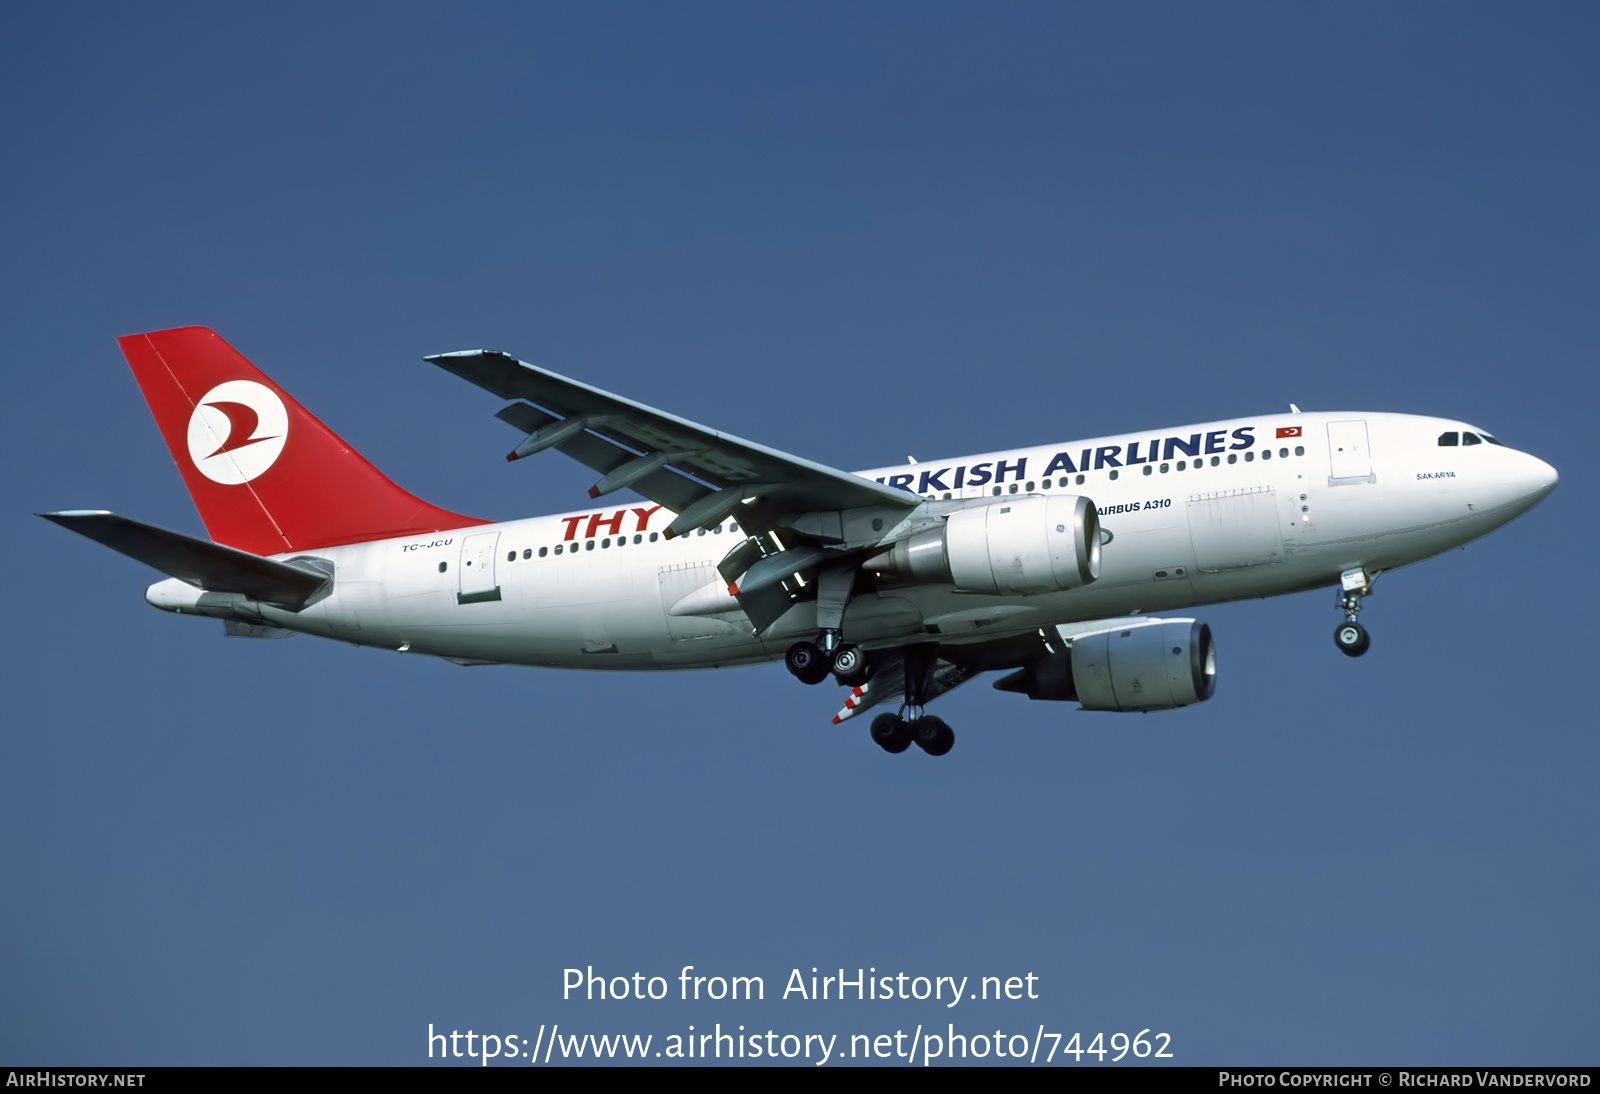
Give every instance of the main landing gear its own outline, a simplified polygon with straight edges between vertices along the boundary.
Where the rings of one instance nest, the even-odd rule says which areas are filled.
[[[864,651],[855,644],[841,642],[838,631],[824,631],[817,642],[798,642],[791,646],[785,655],[785,665],[792,674],[803,683],[810,685],[818,684],[832,674],[841,685],[858,686],[865,683],[871,674]]]
[[[925,715],[909,720],[896,714],[884,713],[876,717],[871,724],[870,733],[873,740],[891,754],[903,752],[914,742],[930,755],[941,756],[949,752],[955,741],[954,732],[943,720],[935,716]]]
[[[1354,569],[1341,574],[1341,585],[1336,598],[1336,607],[1345,612],[1345,620],[1335,629],[1334,638],[1337,648],[1347,656],[1358,657],[1367,652],[1370,645],[1370,637],[1366,629],[1356,620],[1362,608],[1361,599],[1371,592],[1371,582],[1364,570]]]
[[[905,752],[913,742],[930,755],[939,756],[949,753],[955,742],[954,732],[941,718],[923,714],[923,708],[934,696],[932,682],[937,660],[937,645],[920,644],[902,649],[904,681],[904,702],[897,713],[883,713],[874,718],[869,729],[872,740],[890,753]],[[857,687],[866,683],[872,672],[864,652],[859,646],[841,642],[837,631],[823,631],[816,642],[798,641],[787,650],[785,663],[790,672],[804,683],[818,684],[831,673],[841,685]]]
[[[815,643],[801,641],[796,643],[789,648],[785,656],[785,667],[800,681],[808,685],[819,684],[829,673],[829,662]]]
[[[954,732],[941,718],[923,713],[923,705],[930,700],[933,672],[937,662],[937,646],[929,644],[921,644],[904,649],[904,703],[897,714],[884,713],[874,719],[870,728],[871,738],[889,753],[904,752],[913,742],[931,756],[942,756],[950,751],[955,741]]]

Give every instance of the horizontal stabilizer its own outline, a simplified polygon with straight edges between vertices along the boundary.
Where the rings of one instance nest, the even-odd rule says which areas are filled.
[[[240,594],[249,599],[291,611],[301,611],[332,579],[329,574],[312,568],[281,562],[137,521],[107,511],[65,511],[38,515],[198,588],[211,592]]]

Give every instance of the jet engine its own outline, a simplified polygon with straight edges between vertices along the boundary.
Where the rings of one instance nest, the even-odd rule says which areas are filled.
[[[997,689],[1018,692],[1039,700],[1078,700],[1082,709],[1125,712],[1173,709],[1210,699],[1215,689],[1215,652],[1209,625],[1193,619],[1149,620],[1073,638],[1070,650],[1048,655],[994,684]]]
[[[1089,498],[1073,495],[1030,496],[954,511],[942,526],[913,535],[868,560],[865,568],[916,582],[952,584],[971,591],[1013,595],[1062,591],[1088,584],[1099,577],[1101,538],[1097,509]]]

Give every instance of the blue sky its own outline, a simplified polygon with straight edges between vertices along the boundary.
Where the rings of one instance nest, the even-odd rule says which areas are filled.
[[[11,348],[0,519],[9,578],[0,759],[0,1062],[36,1064],[423,1063],[426,1026],[533,1034],[541,1024],[662,1036],[719,1023],[786,1032],[889,1033],[921,1023],[1171,1034],[1178,1063],[1595,1063],[1600,849],[1592,656],[1597,248],[1598,17],[1592,5],[1202,5],[8,5],[0,12],[1,322]],[[1472,421],[1555,464],[1564,481],[1537,510],[1476,544],[1384,578],[1364,615],[1374,647],[1355,662],[1334,650],[1329,592],[1209,608],[1222,679],[1212,702],[1154,716],[1091,715],[970,685],[939,704],[960,737],[950,757],[886,756],[781,668],[626,676],[455,667],[317,641],[224,641],[218,623],[158,615],[141,601],[150,572],[31,516],[37,510],[102,506],[174,528],[202,530],[113,338],[184,323],[212,326],[401,484],[441,506],[496,519],[581,507],[592,475],[551,455],[509,466],[496,401],[419,360],[425,354],[487,345],[708,424],[845,469],[1300,407],[1429,413]],[[928,1003],[810,1005],[773,998],[793,967],[1038,977],[1041,998],[959,1013]],[[767,979],[763,1004],[563,1003],[562,968],[673,976],[684,966]]]

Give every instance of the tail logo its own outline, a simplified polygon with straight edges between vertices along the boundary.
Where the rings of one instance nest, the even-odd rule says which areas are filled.
[[[254,479],[271,467],[283,450],[288,434],[288,414],[280,397],[267,386],[248,380],[236,380],[217,385],[198,402],[189,421],[187,439],[192,463],[206,478],[223,485],[237,485]]]

